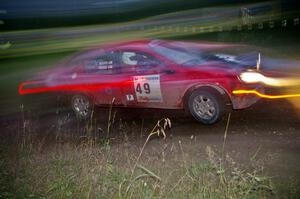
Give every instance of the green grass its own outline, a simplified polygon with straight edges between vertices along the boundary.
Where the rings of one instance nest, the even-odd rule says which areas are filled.
[[[94,131],[96,126],[84,127],[86,136],[82,137],[73,133],[68,133],[66,129],[57,130],[55,135],[44,134],[41,136],[30,127],[30,122],[26,120],[27,126],[19,132],[2,139],[1,148],[0,177],[0,198],[206,198],[297,198],[299,191],[297,180],[282,184],[276,182],[265,174],[264,170],[258,161],[252,159],[247,167],[237,163],[228,155],[211,146],[206,146],[204,151],[189,151],[188,154],[203,153],[203,158],[189,156],[183,149],[187,143],[182,142],[174,143],[172,147],[166,147],[165,143],[171,142],[163,121],[151,131],[147,138],[139,138],[145,140],[144,144],[136,141],[137,138],[126,139],[121,136],[116,140],[99,136],[93,136],[87,131]],[[162,133],[162,129],[167,135],[165,140],[156,136]],[[130,134],[135,134],[129,129],[122,129]],[[153,146],[158,146],[154,151]],[[122,135],[125,132],[118,132]]]

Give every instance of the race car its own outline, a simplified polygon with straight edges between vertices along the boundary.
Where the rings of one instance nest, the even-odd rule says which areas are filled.
[[[184,109],[198,121],[204,124],[212,124],[218,121],[225,112],[235,109],[241,109],[249,107],[260,99],[259,94],[263,94],[263,88],[258,79],[265,76],[259,71],[260,57],[257,53],[234,55],[215,52],[225,49],[237,48],[235,45],[155,40],[140,40],[111,44],[82,51],[68,58],[50,70],[40,73],[30,81],[23,82],[18,88],[21,95],[51,92],[59,93],[68,96],[68,101],[78,118],[88,118],[94,106],[108,106],[142,108],[175,109]],[[257,93],[240,94],[239,91],[250,91]]]

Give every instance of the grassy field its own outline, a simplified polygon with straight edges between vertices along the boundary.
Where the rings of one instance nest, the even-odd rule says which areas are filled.
[[[114,129],[118,132],[118,136],[113,139],[106,136],[112,132],[100,129],[92,120],[84,125],[78,125],[78,129],[63,128],[64,121],[58,121],[55,125],[56,130],[50,134],[46,129],[43,133],[35,131],[34,121],[26,118],[20,123],[19,132],[13,135],[2,134],[1,144],[0,181],[0,198],[297,198],[299,194],[299,188],[293,181],[287,182],[274,181],[267,175],[261,162],[256,156],[259,151],[253,151],[252,155],[248,157],[250,164],[243,166],[225,152],[227,128],[225,128],[223,149],[219,150],[213,146],[207,145],[203,147],[203,151],[194,150],[186,152],[186,145],[195,145],[194,136],[190,140],[178,141],[172,140],[169,134],[171,128],[171,121],[167,119],[161,119],[154,127],[114,122]],[[136,135],[142,135],[137,140]],[[80,135],[75,131],[81,131]]]

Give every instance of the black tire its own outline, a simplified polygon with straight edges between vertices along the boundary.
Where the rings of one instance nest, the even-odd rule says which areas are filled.
[[[213,124],[217,122],[223,115],[225,110],[225,103],[222,99],[221,95],[216,92],[218,91],[208,90],[197,90],[192,92],[192,93],[188,98],[188,104],[187,102],[189,112],[195,119],[203,124]]]
[[[75,94],[77,95],[73,95],[71,99],[71,107],[75,114],[77,118],[84,120],[88,119],[90,117],[92,110],[92,106],[93,106],[92,102],[86,95],[80,94]]]

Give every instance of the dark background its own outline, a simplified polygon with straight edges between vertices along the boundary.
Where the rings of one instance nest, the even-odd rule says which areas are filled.
[[[219,6],[239,5],[257,2],[263,2],[265,1],[231,0],[166,0],[162,1],[158,0],[79,0],[27,0],[23,1],[17,0],[2,0],[0,3],[0,20],[6,22],[0,26],[2,30],[15,30],[37,28],[41,28],[67,26],[82,25],[96,24],[129,21],[172,12],[206,7]],[[295,0],[280,0],[282,15],[295,15],[299,14],[299,3]]]

